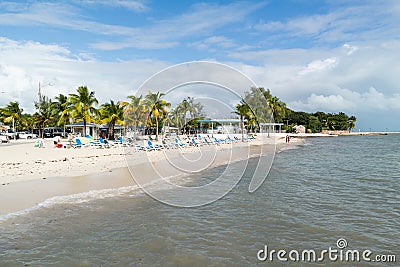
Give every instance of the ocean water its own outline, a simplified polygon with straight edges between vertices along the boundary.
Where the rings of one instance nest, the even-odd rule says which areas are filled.
[[[364,136],[307,139],[305,143],[277,154],[268,178],[256,192],[248,193],[248,187],[257,159],[250,159],[249,165],[239,184],[227,195],[214,203],[196,208],[178,208],[163,204],[136,190],[122,190],[115,196],[103,196],[99,200],[94,196],[78,201],[76,197],[60,199],[29,212],[0,221],[0,266],[287,266],[399,266],[400,258],[400,135]],[[269,250],[312,250],[321,251],[330,247],[338,249],[337,239],[345,239],[347,247],[341,249],[371,250],[373,255],[397,255],[397,263],[351,262],[327,260],[317,263],[282,261],[277,259],[261,261],[257,256],[267,246]],[[225,165],[188,177],[194,186],[199,179],[203,184],[205,179],[212,180],[225,170]],[[242,171],[234,168],[230,175],[234,177]],[[173,190],[165,190],[165,194],[174,194]]]

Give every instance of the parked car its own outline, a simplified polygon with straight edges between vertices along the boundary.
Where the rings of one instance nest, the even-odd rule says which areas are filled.
[[[8,143],[9,141],[9,137],[8,136],[4,134],[0,134],[0,137],[1,143]]]
[[[58,127],[50,127],[48,128],[44,128],[44,137],[51,138],[57,136],[64,137],[64,130],[62,128]]]
[[[9,139],[14,139],[15,136],[17,140],[19,138],[17,133],[15,133],[12,129],[8,129],[6,133],[5,132],[6,137],[7,135]]]
[[[28,132],[19,132],[17,133],[19,138],[24,139],[34,139],[38,137],[36,134]]]

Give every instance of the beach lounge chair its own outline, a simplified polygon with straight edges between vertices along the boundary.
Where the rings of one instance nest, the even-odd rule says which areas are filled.
[[[167,149],[171,149],[176,147],[174,146],[169,144],[164,140],[162,140],[163,147]]]
[[[72,146],[74,148],[78,148],[85,147],[86,145],[82,143],[80,139],[79,138],[75,138],[75,140],[76,144],[73,143]]]
[[[236,141],[232,139],[231,138],[228,134],[226,141],[229,143],[233,143]]]
[[[102,144],[98,141],[95,141],[92,139],[93,140],[86,144],[86,145],[99,148],[102,148]],[[86,138],[88,138],[87,136]]]
[[[175,146],[178,147],[186,147],[186,144],[182,143],[177,139],[179,138],[176,138],[175,141]]]
[[[154,150],[158,150],[162,149],[162,147],[156,144],[155,146],[150,140],[148,140],[147,145],[148,147]]]
[[[221,140],[214,137],[214,143],[216,144],[220,144],[226,142],[223,140]]]
[[[127,138],[127,140],[125,142],[126,145],[130,147],[133,147],[137,150],[144,150],[144,146],[139,145],[135,142],[133,138]]]
[[[208,145],[213,145],[213,143],[206,138],[204,138],[205,143]]]
[[[248,140],[255,140],[256,139],[253,134],[248,134],[247,137]]]
[[[197,146],[197,147],[200,146],[204,145],[204,144],[195,140],[195,138],[192,138],[191,141],[192,145]]]
[[[105,148],[110,148],[111,146],[111,144],[106,140],[100,137],[99,140],[100,147]]]
[[[119,137],[119,138],[111,142],[115,145],[123,146],[127,146],[130,144],[124,140],[122,136]]]
[[[149,142],[144,142],[146,143],[142,146],[137,145],[135,148],[139,150],[149,151],[158,150],[159,150],[159,148],[155,149],[157,148],[153,145],[152,145],[151,141],[148,141]],[[150,142],[150,144],[148,143]]]

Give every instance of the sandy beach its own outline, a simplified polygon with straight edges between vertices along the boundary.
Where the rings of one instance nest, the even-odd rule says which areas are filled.
[[[131,173],[142,177],[141,184],[153,182],[160,178],[179,174],[182,170],[188,172],[214,167],[260,154],[263,147],[262,153],[271,153],[275,152],[275,145],[279,149],[287,145],[284,136],[278,136],[274,138],[258,138],[249,142],[205,146],[197,147],[189,146],[179,149],[164,149],[157,151],[139,151],[131,147],[117,146],[102,149],[93,147],[78,148],[74,149],[54,148],[50,140],[46,140],[46,148],[35,148],[33,145],[35,141],[15,141],[9,145],[0,145],[0,163],[1,167],[0,176],[0,214],[5,214],[25,210],[41,203],[50,198],[96,191],[122,188],[126,187],[130,190],[138,187]],[[295,144],[297,139],[292,139],[291,144]]]

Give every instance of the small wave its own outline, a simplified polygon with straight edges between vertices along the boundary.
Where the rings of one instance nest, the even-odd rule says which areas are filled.
[[[290,145],[292,146],[283,147],[276,151],[276,153],[280,153],[284,151],[298,149],[302,146],[300,145]]]
[[[91,190],[91,191],[74,194],[61,196],[57,196],[49,198],[42,202],[30,208],[21,211],[13,212],[8,214],[0,215],[0,221],[4,221],[14,217],[21,216],[29,213],[38,209],[50,207],[55,205],[68,204],[79,204],[89,202],[95,200],[110,198],[119,196],[127,194],[133,191],[138,191],[136,192],[140,194],[139,187],[135,185],[136,186],[129,186],[111,189]]]

